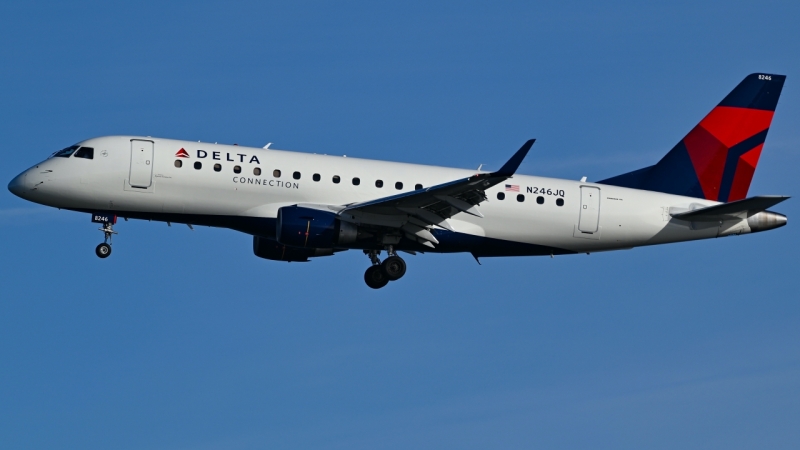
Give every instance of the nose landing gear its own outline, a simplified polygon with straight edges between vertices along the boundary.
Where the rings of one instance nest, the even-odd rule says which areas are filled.
[[[105,258],[109,256],[111,252],[111,247],[109,244],[105,243],[100,243],[96,248],[96,255],[101,258]]]
[[[366,251],[365,252],[373,264],[366,271],[364,277],[366,283],[370,288],[379,289],[387,285],[391,281],[399,280],[406,272],[406,263],[401,257],[397,256],[392,247],[388,246],[387,252],[389,256],[382,262],[380,260],[378,256],[381,252],[376,250]]]
[[[97,256],[101,258],[107,258],[111,253],[111,242],[113,234],[119,234],[113,230],[113,222],[103,222],[103,227],[98,229],[104,233],[104,242],[98,245],[95,251]]]

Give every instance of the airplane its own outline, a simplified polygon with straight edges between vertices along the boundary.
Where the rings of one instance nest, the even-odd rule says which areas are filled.
[[[496,172],[440,167],[286,151],[270,149],[135,136],[109,136],[90,139],[62,149],[15,177],[7,187],[15,195],[38,204],[90,214],[92,222],[100,223],[105,240],[95,248],[98,258],[109,257],[117,218],[134,219],[227,228],[252,235],[254,255],[273,261],[302,262],[348,250],[361,250],[371,261],[363,277],[370,288],[378,289],[404,276],[407,264],[397,253],[470,253],[476,260],[485,257],[582,254],[767,231],[786,225],[787,216],[767,210],[788,196],[746,196],[785,80],[783,75],[755,73],[745,79],[656,164],[597,182],[548,178],[515,173],[535,141],[530,139]]]

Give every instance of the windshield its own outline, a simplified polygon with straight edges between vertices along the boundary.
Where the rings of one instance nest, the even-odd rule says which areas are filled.
[[[75,158],[93,159],[93,154],[94,148],[88,147],[80,147],[80,148],[74,155]]]
[[[51,156],[56,157],[63,157],[67,158],[71,156],[79,147],[80,146],[74,145],[56,152]]]

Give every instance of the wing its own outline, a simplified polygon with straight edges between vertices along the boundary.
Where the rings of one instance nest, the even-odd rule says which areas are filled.
[[[406,237],[432,248],[438,242],[430,232],[432,226],[452,230],[446,219],[460,213],[464,213],[479,217],[483,217],[477,206],[486,199],[485,190],[490,188],[512,177],[536,140],[530,139],[498,171],[490,173],[480,173],[473,176],[410,192],[359,203],[351,204],[338,212],[343,220],[359,224],[394,229]]]

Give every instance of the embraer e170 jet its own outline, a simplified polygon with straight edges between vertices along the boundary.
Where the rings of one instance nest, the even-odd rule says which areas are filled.
[[[117,217],[227,228],[253,235],[253,251],[257,257],[280,261],[305,261],[347,250],[362,250],[371,262],[364,276],[367,286],[377,289],[405,275],[407,265],[397,252],[471,253],[475,257],[558,255],[597,252],[758,232],[786,225],[786,216],[766,210],[789,197],[779,196],[746,197],[786,76],[763,74],[750,74],[666,155],[654,165],[597,182],[556,179],[516,174],[517,169],[535,141],[529,140],[497,171],[487,172],[284,151],[135,136],[114,136],[93,138],[65,148],[14,178],[7,188],[18,197],[37,203],[91,214],[92,221],[101,223],[106,242],[97,246],[96,254],[103,259],[111,254],[111,241]]]

